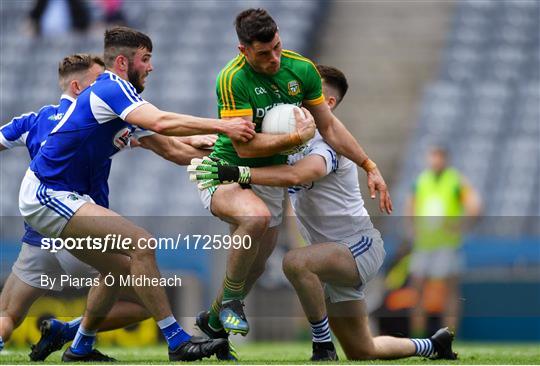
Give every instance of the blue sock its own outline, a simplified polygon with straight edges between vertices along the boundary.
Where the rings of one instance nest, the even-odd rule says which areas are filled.
[[[159,327],[168,344],[169,349],[173,350],[177,348],[181,344],[191,339],[192,336],[185,332],[181,326],[177,322],[173,315],[157,322],[157,324]]]
[[[430,357],[433,354],[434,350],[433,344],[431,340],[427,338],[423,339],[410,339],[413,343],[415,346],[415,355],[420,356],[426,357]]]
[[[81,355],[89,354],[93,350],[93,346],[95,342],[95,338],[97,331],[93,330],[94,331],[84,329],[81,324],[77,332],[72,344],[70,348],[71,348],[72,352]]]
[[[0,335],[0,352],[4,347],[4,343],[2,338]]]
[[[64,327],[62,331],[62,336],[66,341],[70,341],[74,339],[77,333],[77,331],[81,323],[83,317],[79,317],[69,322],[64,324]]]

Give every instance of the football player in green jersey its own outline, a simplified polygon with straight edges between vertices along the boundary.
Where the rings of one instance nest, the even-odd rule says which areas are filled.
[[[375,198],[376,191],[380,191],[380,208],[388,213],[392,211],[392,204],[383,178],[376,166],[345,127],[332,113],[324,101],[320,76],[314,64],[308,59],[292,51],[283,50],[277,26],[269,14],[263,9],[248,9],[238,14],[235,24],[238,37],[240,54],[225,66],[218,76],[216,87],[218,99],[218,113],[221,118],[241,117],[254,122],[258,133],[247,143],[232,141],[225,136],[220,135],[211,156],[222,163],[254,167],[281,164],[286,161],[286,157],[278,154],[308,141],[314,134],[313,118],[322,136],[338,153],[347,157],[366,170],[371,197]],[[264,270],[266,260],[273,251],[277,236],[277,226],[281,220],[284,188],[251,185],[232,184],[211,188],[200,193],[203,204],[216,216],[231,224],[231,230],[236,235],[251,235],[253,244],[250,249],[230,250],[222,293],[217,298],[209,311],[200,313],[196,321],[201,329],[211,336],[217,337],[232,333],[246,334],[250,329],[243,311],[242,301],[252,285]],[[289,135],[272,135],[260,133],[262,120],[266,112],[277,104],[296,104],[304,107],[305,118],[297,114],[297,131]]]

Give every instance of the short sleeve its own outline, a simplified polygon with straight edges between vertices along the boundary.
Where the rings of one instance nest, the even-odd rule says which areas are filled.
[[[216,89],[218,104],[219,117],[223,118],[252,116],[253,112],[247,91],[248,90],[243,79],[243,74],[241,70],[246,61],[244,57],[239,57],[230,63],[219,74],[216,83]]]
[[[125,119],[128,114],[136,108],[147,103],[136,91],[132,84],[115,75],[111,75],[111,80],[92,90],[91,99],[92,112],[100,124],[118,117]]]
[[[312,155],[318,155],[324,158],[326,165],[326,175],[336,171],[339,166],[337,153],[326,143],[322,139],[318,139],[311,143],[308,149],[307,156]]]
[[[18,146],[25,146],[26,141],[26,137],[30,129],[33,125],[36,119],[37,114],[33,112],[19,116],[15,118],[7,124],[0,128],[0,143],[7,148],[12,148]]]
[[[133,131],[132,137],[136,139],[137,140],[141,138],[154,135],[156,133],[153,131],[138,127]]]
[[[307,105],[318,105],[324,102],[324,98],[322,90],[322,83],[320,75],[315,66],[312,62],[308,62],[306,69],[306,75],[304,81],[305,94],[303,103]]]

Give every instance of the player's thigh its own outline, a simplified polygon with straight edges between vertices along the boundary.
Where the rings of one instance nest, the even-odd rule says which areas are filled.
[[[95,204],[88,202],[81,207],[76,212],[66,225],[60,236],[66,238],[104,238],[108,235],[116,234],[116,238],[131,239],[133,246],[125,246],[129,249],[119,251],[123,252],[127,252],[138,246],[136,244],[140,238],[150,238],[151,236],[147,231],[111,210]]]
[[[257,196],[250,188],[242,188],[239,184],[220,185],[213,194],[211,201],[211,212],[225,221],[237,225],[244,221],[259,218],[269,221],[270,213],[264,201]]]
[[[37,299],[45,294],[47,290],[31,286],[22,281],[15,275],[11,273],[5,283],[1,293],[0,294],[0,316],[9,316],[15,324],[15,326],[21,322],[31,306]]]
[[[365,301],[360,300],[349,301],[334,303],[327,302],[327,307],[330,326],[332,331],[339,341],[348,359],[361,359],[370,358],[374,351],[374,344],[372,335],[369,326],[369,319],[367,314]]]
[[[355,260],[349,249],[344,244],[330,243],[324,243],[320,244],[315,244],[304,247],[291,250],[286,255],[283,262],[283,266],[286,273],[293,273],[296,271],[308,270],[318,276],[321,281],[342,286],[349,286],[354,287],[359,286],[361,281]]]

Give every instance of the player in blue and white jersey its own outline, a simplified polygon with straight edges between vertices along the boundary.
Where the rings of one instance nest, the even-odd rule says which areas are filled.
[[[45,274],[58,279],[61,273],[78,274],[82,273],[95,276],[97,272],[89,266],[78,260],[66,251],[62,250],[57,253],[51,253],[40,249],[42,236],[25,223],[25,231],[19,256],[12,268],[12,272],[6,281],[0,295],[0,347],[9,339],[13,331],[22,321],[33,302],[48,290],[41,285],[40,276]],[[85,54],[74,54],[63,59],[59,65],[59,83],[63,93],[58,105],[48,105],[41,108],[37,113],[31,112],[14,118],[7,124],[0,128],[0,151],[17,147],[26,147],[31,159],[35,156],[50,132],[62,118],[77,96],[87,87],[91,84],[104,69],[104,64],[101,58]],[[63,288],[56,283],[53,290],[59,291]]]
[[[217,174],[201,173],[209,163],[196,159],[188,169],[193,178],[200,181],[200,188],[221,182],[220,176],[227,176],[228,180],[242,172],[251,176],[250,183],[274,186],[289,186],[289,192],[302,236],[311,245],[289,251],[284,257],[283,268],[287,277],[296,290],[312,329],[313,351],[312,361],[325,361],[338,360],[330,332],[330,327],[337,337],[347,357],[352,360],[401,358],[415,355],[455,360],[456,356],[452,349],[453,334],[446,328],[441,329],[429,339],[413,339],[384,336],[373,337],[369,328],[365,302],[364,287],[376,274],[383,262],[385,253],[380,233],[374,228],[364,205],[359,186],[356,166],[351,160],[337,154],[317,133],[302,153],[289,156],[289,165],[258,168],[234,167],[226,166],[217,168]],[[328,106],[333,110],[340,103],[348,88],[346,79],[342,72],[332,67],[318,65],[323,83],[323,93]],[[376,166],[370,159],[363,164],[368,171]]]
[[[79,278],[97,277],[98,273],[95,269],[77,259],[65,249],[54,253],[40,248],[42,236],[25,223],[25,233],[22,239],[21,251],[10,275],[6,281],[0,296],[0,350],[5,340],[9,340],[12,333],[21,323],[31,305],[49,290],[61,291],[60,276],[64,274]],[[35,156],[50,132],[61,119],[80,92],[90,85],[104,70],[104,64],[101,58],[85,54],[75,54],[65,57],[59,64],[59,83],[63,92],[59,104],[44,106],[36,113],[28,113],[15,118],[0,129],[0,151],[17,147],[27,147],[31,159]],[[163,136],[152,136],[146,131],[136,130],[133,134],[133,138],[140,138],[142,147],[149,148],[158,154],[178,164],[187,164],[192,157],[207,155],[207,151],[196,149],[212,146],[215,136],[196,136],[181,138],[177,141]],[[32,350],[29,357],[34,361],[42,361],[52,352],[73,339],[80,322],[80,317],[70,322],[63,323],[53,319],[43,321],[41,325],[42,338]],[[125,288],[121,297],[115,304],[100,327],[100,331],[121,328],[145,319],[149,317],[148,312],[137,302],[136,297],[129,288]],[[102,178],[109,172],[111,159],[103,169],[103,174],[97,177],[90,195],[95,202],[104,207],[108,207],[108,189],[107,180]],[[52,289],[41,284],[40,277],[44,274],[56,280]],[[129,138],[117,139],[117,147],[124,148],[131,144]]]
[[[235,140],[247,141],[255,135],[253,123],[239,119],[226,121],[202,118],[161,111],[140,97],[147,75],[153,70],[151,62],[152,43],[149,37],[140,32],[123,27],[106,30],[104,56],[106,69],[89,88],[85,89],[50,134],[34,159],[23,180],[19,197],[19,208],[26,222],[43,235],[64,238],[104,238],[108,234],[117,234],[136,243],[152,238],[149,233],[110,210],[95,204],[90,197],[95,179],[109,158],[119,149],[115,142],[125,138],[133,126],[171,136],[216,133],[223,133]],[[138,278],[159,279],[160,275],[156,264],[154,250],[135,245],[128,248],[115,248],[114,252],[98,252],[88,248],[71,250],[72,254],[98,270],[103,275],[110,274],[116,278],[115,285],[107,287],[103,281],[90,290],[85,314],[74,341],[62,357],[67,361],[102,361],[111,359],[93,349],[95,334],[104,315],[108,312],[118,297],[120,269],[118,262],[130,257],[130,274]],[[176,322],[163,288],[147,286],[135,288],[140,299],[156,321],[168,343],[170,360],[194,360],[209,356],[227,347],[227,341],[191,337]]]

